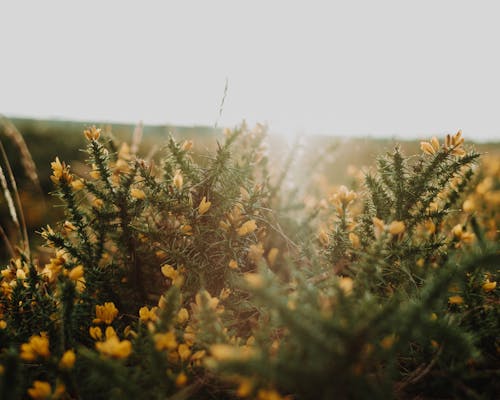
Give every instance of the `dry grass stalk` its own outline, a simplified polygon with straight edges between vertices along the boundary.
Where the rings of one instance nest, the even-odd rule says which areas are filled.
[[[41,191],[40,183],[38,175],[36,166],[30,152],[22,135],[17,129],[12,122],[11,122],[4,116],[0,114],[0,121],[3,127],[3,131],[6,136],[12,141],[17,148],[19,152],[20,156],[20,160],[27,176],[40,191]]]
[[[7,251],[10,257],[11,258],[15,258],[15,252],[9,239],[3,228],[0,225],[0,236],[3,240],[5,244],[6,248]]]
[[[16,202],[8,206],[12,217],[13,211],[15,214],[17,208],[16,220],[23,240],[23,249],[28,258],[30,257],[30,253],[29,238],[28,234],[23,210],[22,205],[14,176],[2,142],[0,140],[0,153],[2,161],[3,161],[12,190],[13,197]],[[5,182],[6,192],[4,189],[4,195],[7,191],[12,198],[11,193],[8,188],[7,180],[4,173],[2,168],[3,182],[2,183],[2,187]],[[19,216],[19,220],[17,220],[17,215]]]
[[[131,147],[131,154],[136,155],[139,149],[139,146],[142,140],[143,134],[143,124],[141,120],[136,126],[133,133]]]
[[[12,221],[16,226],[18,229],[19,227],[19,222],[16,210],[11,193],[9,189],[5,175],[2,167],[0,164],[0,185],[2,189],[8,208]]]

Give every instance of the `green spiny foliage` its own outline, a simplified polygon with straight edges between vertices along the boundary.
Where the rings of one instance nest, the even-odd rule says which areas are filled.
[[[213,154],[194,157],[189,140],[180,144],[171,136],[158,159],[145,161],[127,147],[103,138],[95,127],[86,131],[89,171],[79,177],[57,158],[52,164],[52,178],[66,215],[59,226],[41,231],[53,256],[44,266],[22,253],[1,271],[0,289],[0,398],[124,399],[251,398],[259,399],[404,398],[493,398],[500,388],[490,382],[499,374],[498,295],[495,290],[499,262],[495,214],[488,205],[480,215],[472,207],[494,185],[480,174],[475,178],[478,153],[464,150],[461,134],[449,136],[441,147],[436,139],[422,143],[423,155],[406,157],[400,147],[378,159],[376,169],[366,174],[363,190],[357,193],[342,186],[329,195],[309,186],[287,189],[285,182],[294,178],[292,166],[298,154],[292,149],[276,176],[265,153],[265,130],[259,126],[250,132],[244,125],[226,135]],[[308,207],[300,197],[314,193],[328,198]],[[299,171],[302,176],[311,176],[313,170]],[[459,205],[474,211],[462,213]],[[480,190],[471,187],[475,179]]]

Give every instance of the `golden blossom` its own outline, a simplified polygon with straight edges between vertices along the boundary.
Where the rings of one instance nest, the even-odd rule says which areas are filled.
[[[256,221],[252,219],[252,220],[247,221],[241,225],[241,226],[237,231],[238,236],[244,236],[249,234],[253,232],[257,229]]]
[[[201,201],[198,207],[198,214],[201,215],[205,214],[210,208],[211,206],[211,202],[206,200],[206,197],[204,196]]]
[[[93,323],[100,323],[102,322],[108,325],[111,324],[114,319],[118,314],[118,310],[113,302],[105,302],[104,305],[95,305],[96,313],[96,317],[93,321]]]
[[[21,346],[21,351],[20,358],[26,361],[33,361],[40,357],[43,358],[47,358],[50,356],[49,343],[49,339],[44,335],[34,335],[29,339],[28,343],[23,343]]]
[[[95,128],[97,127],[93,126],[88,129],[84,130],[84,134],[87,139],[87,140],[91,141],[94,140],[98,140],[100,136],[101,130],[100,128]]]
[[[52,390],[51,386],[48,382],[36,380],[33,382],[33,386],[28,389],[28,394],[32,399],[37,400],[46,400],[52,397]]]
[[[131,354],[132,350],[132,345],[130,341],[126,340],[120,341],[117,336],[112,336],[103,342],[97,342],[95,345],[96,349],[103,355],[109,357],[119,359],[127,358]]]

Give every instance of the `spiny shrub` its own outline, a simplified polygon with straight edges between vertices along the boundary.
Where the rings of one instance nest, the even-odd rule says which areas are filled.
[[[0,271],[0,397],[45,399],[178,398],[329,399],[333,398],[494,397],[499,387],[491,381],[498,374],[499,322],[496,277],[499,260],[494,216],[477,211],[484,200],[474,197],[473,182],[491,178],[490,188],[499,183],[499,174],[475,179],[479,154],[465,150],[460,132],[440,144],[436,138],[421,144],[423,154],[407,158],[399,147],[378,160],[376,168],[365,175],[363,188],[356,193],[343,186],[319,200],[316,207],[301,206],[283,184],[294,157],[293,152],[275,177],[264,148],[265,130],[259,126],[249,131],[245,126],[227,133],[213,154],[193,157],[191,141],[180,143],[169,137],[160,159],[145,161],[126,145],[103,139],[99,128],[86,129],[89,173],[76,176],[59,158],[52,163],[52,180],[67,217],[56,227],[47,226],[41,233],[54,255],[44,265],[23,251]]]

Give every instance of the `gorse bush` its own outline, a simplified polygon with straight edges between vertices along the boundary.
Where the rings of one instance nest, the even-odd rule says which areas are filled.
[[[94,127],[86,129],[88,172],[78,176],[58,157],[51,165],[55,193],[64,209],[65,220],[40,232],[53,254],[46,264],[21,248],[0,273],[0,399],[129,399],[247,398],[251,399],[414,398],[492,398],[498,394],[499,314],[496,281],[500,259],[497,242],[500,169],[491,159],[486,167],[479,167],[479,154],[465,148],[460,132],[441,143],[435,138],[421,144],[422,154],[407,157],[399,147],[379,159],[375,168],[366,172],[357,192],[342,186],[327,194],[317,187],[309,191],[306,181],[300,191],[286,185],[296,153],[291,153],[277,174],[265,151],[266,129],[241,127],[228,132],[213,154],[193,156],[191,140],[178,143],[171,136],[158,158],[145,161],[136,154],[136,148],[107,139]],[[320,196],[312,207],[300,201],[300,194]]]

